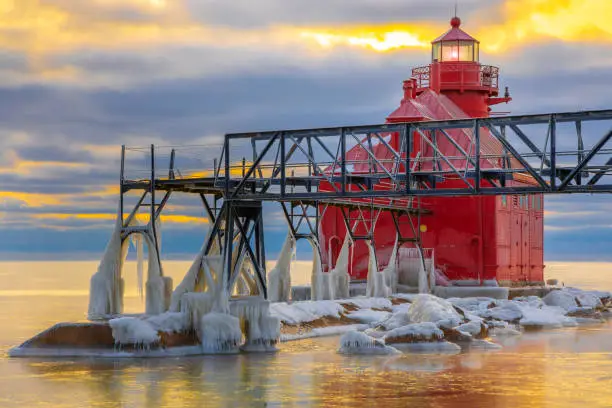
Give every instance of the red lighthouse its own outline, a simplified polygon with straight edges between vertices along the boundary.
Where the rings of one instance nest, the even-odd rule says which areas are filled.
[[[428,210],[428,214],[421,217],[419,228],[423,247],[432,249],[435,254],[435,266],[457,285],[480,285],[493,280],[505,285],[543,282],[543,200],[541,195],[508,196],[434,197],[422,199],[422,207]],[[387,122],[392,123],[489,117],[491,105],[511,101],[507,91],[499,97],[499,68],[479,63],[479,42],[460,28],[461,22],[457,16],[450,21],[451,28],[432,42],[431,64],[413,69],[411,77],[403,82],[403,97],[399,107],[387,117]],[[435,161],[422,159],[436,156],[436,149],[448,157],[458,157],[450,160],[455,167],[465,166],[466,157],[460,158],[459,149],[470,153],[475,147],[473,133],[462,130],[454,130],[452,135],[455,145],[446,140],[438,140],[435,149],[417,134],[413,136],[412,154],[423,170],[430,170],[436,166]],[[321,240],[323,259],[328,268],[333,266],[346,232],[346,227],[339,212],[333,209],[326,212],[321,223]],[[379,268],[387,264],[396,238],[396,226],[390,214],[383,214],[377,218],[373,234]],[[505,158],[501,144],[486,131],[482,131],[480,136],[481,168],[498,169],[513,164]],[[353,247],[351,275],[354,279],[363,279],[367,276],[368,250],[364,243],[358,242]],[[437,184],[438,188],[468,188],[462,180],[446,174]],[[505,185],[512,186],[531,184],[532,179],[515,174]],[[397,138],[391,138],[390,143],[397,147]],[[482,180],[483,185],[489,181]]]

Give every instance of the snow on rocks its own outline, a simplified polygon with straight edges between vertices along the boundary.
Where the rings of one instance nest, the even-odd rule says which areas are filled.
[[[349,319],[356,320],[363,323],[373,324],[388,319],[392,315],[390,312],[373,310],[369,309],[363,309],[365,310],[360,310],[349,313],[347,316]]]
[[[278,317],[282,322],[293,325],[310,322],[314,321],[323,317],[331,317],[339,319],[345,310],[342,305],[336,302],[327,300],[328,301],[310,301],[296,302],[291,304],[283,303],[271,303],[270,310],[271,315]]]
[[[122,345],[133,345],[137,346],[148,347],[159,342],[160,338],[158,333],[152,325],[142,320],[135,317],[123,317],[109,320],[109,324],[112,330],[113,339],[115,340],[115,344]]]
[[[375,297],[371,298],[363,297],[359,297],[355,298],[345,299],[339,303],[346,304],[350,304],[355,306],[361,309],[391,309],[393,305],[391,301],[387,298]]]
[[[383,342],[364,333],[356,331],[350,331],[343,335],[340,340],[340,344],[339,353],[346,354],[357,354],[378,355],[401,354],[398,350],[393,347],[385,345]]]
[[[443,340],[445,334],[434,323],[428,322],[424,322],[422,323],[414,323],[391,330],[384,336],[385,343],[391,344],[398,343],[408,343],[431,342]]]

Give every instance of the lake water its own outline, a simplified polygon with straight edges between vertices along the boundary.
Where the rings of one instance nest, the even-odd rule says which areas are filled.
[[[56,322],[84,320],[88,297],[88,281],[96,266],[96,262],[0,262],[0,407],[140,407],[342,406],[531,407],[552,406],[571,407],[612,407],[612,324],[527,334],[502,341],[504,348],[498,351],[470,351],[455,355],[410,354],[397,357],[348,357],[336,354],[338,338],[315,339],[281,344],[279,353],[270,355],[206,356],[185,358],[128,360],[94,359],[7,359],[6,351]],[[548,263],[547,277],[589,289],[612,290],[612,263]],[[129,263],[126,268],[126,311],[137,312],[144,309],[136,291],[135,264]],[[165,272],[173,277],[176,286],[190,262],[165,262]],[[308,281],[308,263],[300,262],[294,281],[297,285]]]

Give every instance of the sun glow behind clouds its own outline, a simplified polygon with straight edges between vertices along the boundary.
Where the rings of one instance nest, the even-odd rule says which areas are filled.
[[[498,53],[530,43],[541,42],[553,39],[569,42],[612,42],[612,0],[508,0],[496,10],[487,7],[474,18],[468,18],[462,28],[482,41],[481,48],[492,53]],[[314,41],[322,47],[328,48],[336,46],[353,46],[383,52],[404,48],[427,48],[432,40],[450,27],[441,24],[419,24],[408,26],[397,25],[365,26],[351,26],[333,29],[317,29],[303,30],[301,37]],[[490,23],[491,15],[495,14],[502,15],[501,23]]]
[[[381,52],[402,48],[427,48],[429,45],[429,39],[436,31],[431,28],[416,28],[388,27],[376,27],[360,28],[344,30],[317,30],[319,29],[306,30],[300,33],[302,38],[313,40],[321,46],[327,48],[342,45],[358,46]]]

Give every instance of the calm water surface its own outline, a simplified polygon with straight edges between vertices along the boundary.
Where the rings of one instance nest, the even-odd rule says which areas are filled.
[[[506,339],[502,350],[493,352],[471,351],[455,355],[404,355],[400,357],[347,357],[336,354],[338,338],[315,339],[282,344],[280,353],[272,355],[209,356],[188,358],[121,360],[87,359],[9,359],[4,356],[8,349],[58,321],[84,320],[87,303],[88,280],[97,263],[87,262],[52,262],[6,263],[0,265],[0,407],[148,407],[333,406],[540,407],[612,407],[612,325],[558,330]],[[585,264],[549,263],[547,274],[566,283],[587,288],[612,290],[612,264],[596,263]],[[136,312],[144,308],[136,293],[134,264],[126,268],[126,310]],[[174,277],[176,284],[188,266],[189,262],[167,262],[165,271]],[[307,278],[308,266],[300,263],[296,281],[303,284]]]

